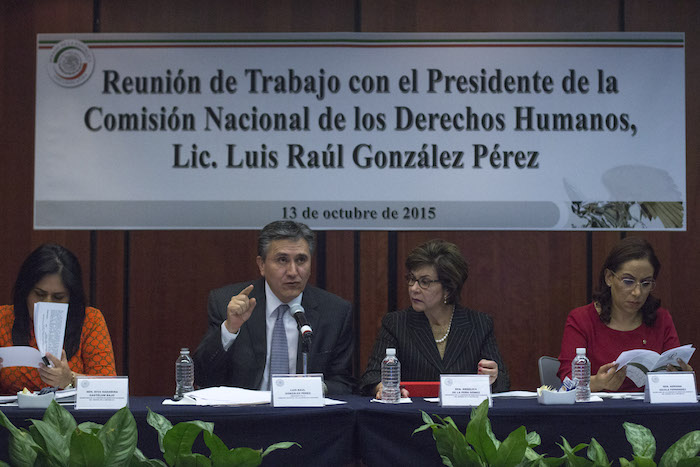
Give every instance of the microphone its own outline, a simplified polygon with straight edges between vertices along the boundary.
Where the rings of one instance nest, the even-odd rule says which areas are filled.
[[[290,312],[295,319],[298,325],[299,330],[303,339],[309,339],[313,336],[313,332],[311,327],[306,317],[304,312],[304,308],[299,304],[295,304],[290,306]]]

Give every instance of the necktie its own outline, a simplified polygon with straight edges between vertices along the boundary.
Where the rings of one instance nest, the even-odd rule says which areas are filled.
[[[287,339],[286,334],[283,317],[289,308],[287,304],[282,304],[274,311],[276,320],[273,328],[270,352],[270,377],[275,374],[289,374],[289,359]]]

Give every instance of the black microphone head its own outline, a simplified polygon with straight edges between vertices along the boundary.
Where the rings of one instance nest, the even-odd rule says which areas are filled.
[[[299,304],[294,304],[290,306],[290,312],[297,322],[299,330],[303,338],[309,338],[313,333],[312,329],[306,317],[304,312],[304,308]]]

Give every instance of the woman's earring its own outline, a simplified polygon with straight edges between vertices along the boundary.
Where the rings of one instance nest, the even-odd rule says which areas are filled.
[[[447,301],[447,299],[448,298],[446,294],[444,297],[443,303],[445,304],[449,303]]]

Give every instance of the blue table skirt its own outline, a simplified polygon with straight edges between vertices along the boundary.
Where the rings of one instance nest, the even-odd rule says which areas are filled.
[[[181,421],[201,420],[215,423],[214,431],[229,448],[238,447],[264,448],[279,441],[295,441],[303,446],[273,452],[262,465],[290,465],[339,466],[363,463],[368,466],[422,466],[441,465],[430,430],[412,436],[413,431],[423,423],[420,410],[443,417],[451,416],[463,433],[469,418],[470,408],[444,408],[417,398],[410,404],[390,405],[370,402],[366,397],[350,396],[341,398],[349,403],[319,408],[273,408],[268,405],[241,407],[162,406],[163,397],[132,397],[129,405],[138,425],[139,447],[149,458],[161,458],[155,430],[145,422],[148,408],[166,417],[174,424]],[[535,399],[495,398],[489,416],[495,436],[502,441],[512,431],[522,425],[541,436],[542,446],[536,451],[558,457],[563,453],[557,445],[563,436],[573,445],[596,438],[616,465],[619,457],[632,458],[632,451],[621,424],[625,421],[641,424],[651,429],[657,441],[657,459],[674,442],[687,432],[700,429],[700,404],[650,404],[637,400],[607,400],[597,403],[549,406],[539,405]],[[29,418],[41,418],[44,411],[21,409],[14,407],[0,408],[16,426],[29,426]],[[100,410],[78,411],[68,408],[79,423],[88,420],[104,424],[113,412]],[[7,430],[0,428],[0,458],[7,460]],[[210,454],[200,436],[193,450],[206,455]]]

